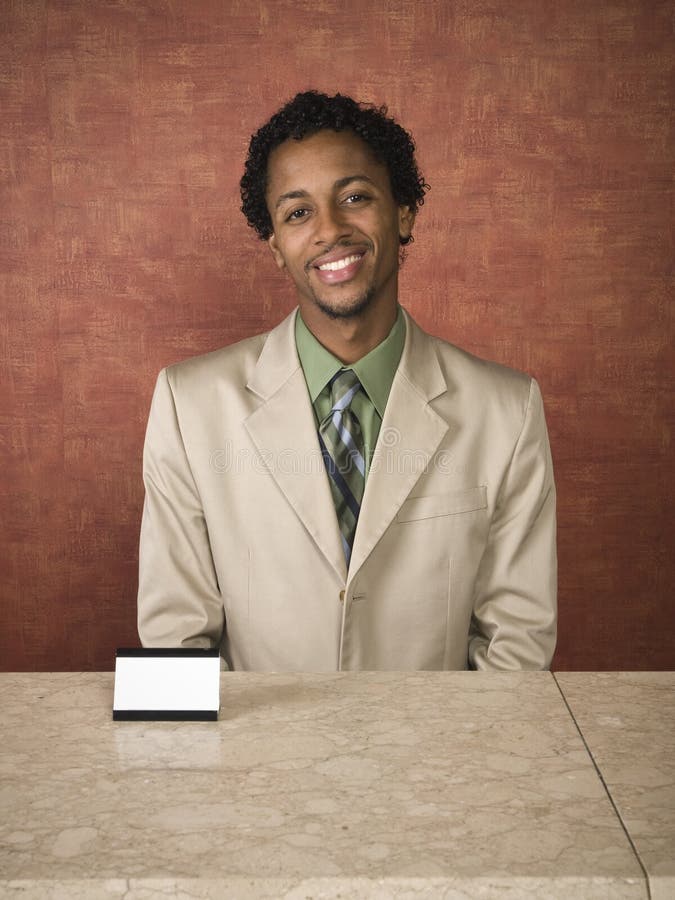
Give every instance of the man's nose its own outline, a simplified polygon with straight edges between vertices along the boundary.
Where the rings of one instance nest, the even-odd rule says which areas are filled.
[[[352,229],[346,217],[339,207],[330,205],[317,210],[314,219],[315,228],[314,239],[317,244],[332,246],[341,240],[351,235]]]

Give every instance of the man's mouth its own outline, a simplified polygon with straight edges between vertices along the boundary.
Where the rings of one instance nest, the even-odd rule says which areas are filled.
[[[356,276],[360,269],[367,251],[367,247],[347,248],[342,247],[325,254],[312,262],[310,267],[316,271],[318,279],[326,285],[339,284],[349,281]]]
[[[359,260],[363,256],[363,252],[358,254],[353,254],[336,261],[324,263],[316,267],[322,271],[338,271]]]

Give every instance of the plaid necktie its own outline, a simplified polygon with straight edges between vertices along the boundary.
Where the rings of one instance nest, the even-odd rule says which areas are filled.
[[[332,410],[319,427],[319,439],[337,515],[346,560],[349,564],[365,483],[364,443],[359,422],[349,406],[361,386],[356,374],[351,369],[343,369],[336,374],[330,383]]]

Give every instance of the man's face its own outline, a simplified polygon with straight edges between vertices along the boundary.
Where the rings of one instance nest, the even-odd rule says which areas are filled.
[[[300,141],[288,140],[271,152],[268,163],[267,203],[274,229],[269,244],[279,268],[286,268],[297,289],[300,308],[311,318],[318,310],[332,318],[351,318],[371,307],[382,309],[396,306],[400,238],[410,235],[414,218],[407,206],[398,206],[394,200],[386,167],[375,159],[367,145],[353,133],[324,130]]]

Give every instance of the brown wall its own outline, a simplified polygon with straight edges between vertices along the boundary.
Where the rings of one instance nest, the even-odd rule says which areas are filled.
[[[0,131],[0,517],[0,669],[108,669],[116,646],[135,643],[135,596],[143,431],[154,380],[163,365],[237,340],[275,324],[293,305],[292,293],[239,213],[238,182],[250,133],[284,100],[303,87],[347,91],[364,100],[382,102],[416,135],[423,170],[432,186],[402,278],[402,303],[430,330],[475,352],[524,369],[538,377],[545,397],[559,490],[560,614],[559,669],[674,668],[673,465],[673,148],[671,126],[674,48],[674,3],[654,0],[456,0],[371,0],[126,0],[0,0]]]

